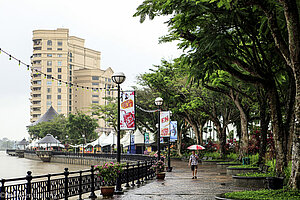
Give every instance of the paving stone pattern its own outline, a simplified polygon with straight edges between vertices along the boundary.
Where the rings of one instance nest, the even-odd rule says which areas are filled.
[[[216,194],[234,191],[245,190],[245,188],[241,188],[233,186],[233,181],[231,176],[226,175],[226,169],[218,169],[216,165],[205,165],[199,164],[198,169],[197,179],[192,179],[192,174],[187,162],[179,161],[172,161],[173,172],[166,172],[166,176],[165,180],[161,181],[155,179],[148,181],[142,185],[138,187],[134,187],[129,189],[124,189],[124,195],[116,195],[111,199],[134,200],[158,200],[162,199],[167,200],[181,199],[202,200],[212,200]],[[100,196],[100,190],[95,193]],[[101,196],[96,199],[103,199]]]

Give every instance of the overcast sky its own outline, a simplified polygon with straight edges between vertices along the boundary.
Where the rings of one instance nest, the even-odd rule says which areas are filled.
[[[85,46],[94,50],[101,51],[101,69],[112,67],[114,71],[120,71],[124,72],[127,78],[124,84],[125,87],[135,85],[135,78],[138,74],[146,72],[154,65],[159,64],[162,58],[169,60],[179,56],[180,52],[177,48],[175,44],[158,44],[158,38],[167,33],[167,28],[164,22],[167,18],[158,18],[153,21],[148,20],[142,24],[139,23],[139,19],[132,17],[141,0],[54,0],[48,1],[44,0],[0,0],[1,25],[0,38],[0,48],[29,64],[32,53],[32,31],[38,29],[46,29],[67,28],[70,30],[70,34],[85,39]],[[20,140],[29,136],[26,130],[26,125],[30,124],[30,71],[27,71],[25,67],[19,67],[17,62],[9,61],[7,56],[2,53],[0,56],[0,65],[1,69],[0,78],[0,139],[4,137],[12,139]]]

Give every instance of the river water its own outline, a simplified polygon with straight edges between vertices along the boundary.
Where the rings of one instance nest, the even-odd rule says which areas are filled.
[[[52,173],[59,173],[64,171],[64,168],[68,168],[70,172],[71,171],[75,171],[79,170],[88,169],[89,167],[90,166],[82,165],[76,165],[60,163],[47,163],[40,161],[36,160],[32,160],[24,158],[20,158],[13,156],[11,156],[7,155],[5,151],[0,151],[0,179],[3,178],[15,178],[22,177],[26,176],[27,172],[28,171],[32,171],[32,176],[41,175]]]

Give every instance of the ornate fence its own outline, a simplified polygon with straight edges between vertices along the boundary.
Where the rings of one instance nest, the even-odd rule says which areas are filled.
[[[95,175],[95,170],[93,165],[91,169],[71,172],[70,173],[66,167],[64,172],[60,173],[36,176],[32,176],[32,174],[29,170],[26,177],[7,179],[1,179],[0,196],[0,200],[37,200],[44,199],[48,200],[57,199],[68,199],[68,197],[77,196],[82,200],[82,194],[89,193],[91,198],[95,198],[96,196],[95,191],[100,189],[105,183],[102,178]],[[121,179],[121,183],[128,187],[142,184],[146,180],[152,179],[155,175],[155,171],[151,169],[153,161],[145,161],[143,162],[138,162],[135,164],[127,164],[120,175]]]

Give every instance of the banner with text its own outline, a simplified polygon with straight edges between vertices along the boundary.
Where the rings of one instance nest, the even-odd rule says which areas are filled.
[[[149,144],[149,133],[145,133],[144,135],[145,139],[144,137],[145,144]]]
[[[122,91],[120,95],[120,129],[123,130],[134,130],[135,128],[135,92],[133,91]]]
[[[171,142],[175,142],[177,139],[177,121],[171,121],[170,124],[170,140]]]
[[[161,111],[160,114],[160,136],[163,137],[169,137],[170,135],[170,112],[168,111]]]

